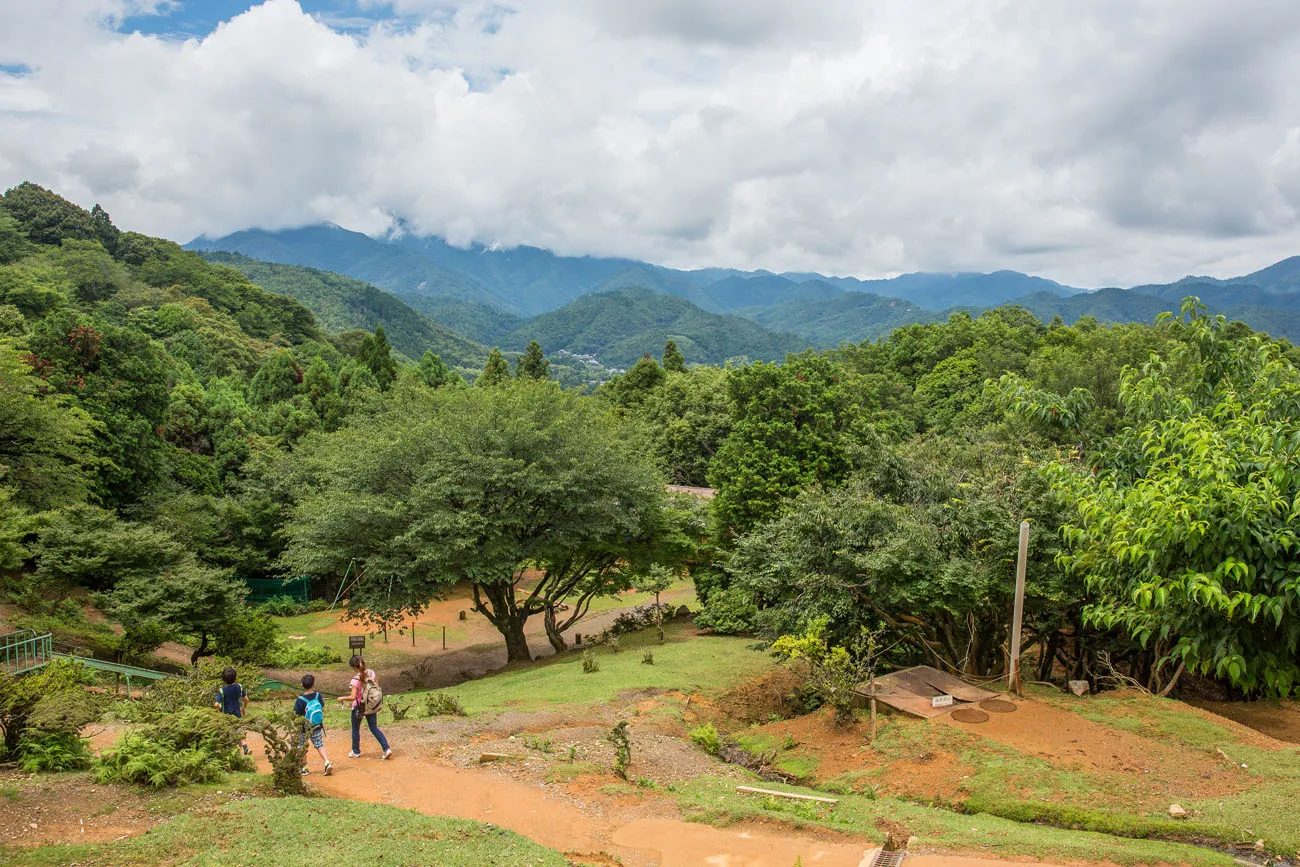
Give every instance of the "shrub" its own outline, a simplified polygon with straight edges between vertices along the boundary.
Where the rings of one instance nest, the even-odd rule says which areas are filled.
[[[581,665],[583,674],[594,673],[600,671],[600,665],[593,650],[588,649],[583,651]]]
[[[30,730],[36,733],[76,733],[82,726],[98,718],[102,705],[100,700],[87,694],[83,686],[88,682],[88,672],[80,663],[69,660],[58,660],[19,678],[0,671],[0,728],[4,733],[3,754],[16,757],[23,737]]]
[[[257,665],[274,665],[284,649],[278,635],[276,624],[262,609],[245,608],[235,612],[222,624],[222,628],[215,636],[215,645],[217,653],[238,663],[247,663]]]
[[[401,701],[395,698],[390,698],[383,704],[390,712],[393,722],[399,722],[405,719],[408,715],[411,709],[410,703]]]
[[[138,702],[122,702],[117,705],[118,714],[126,718],[144,722],[155,722],[187,708],[209,709],[221,684],[221,671],[232,664],[230,660],[218,657],[212,657],[202,660],[183,677],[168,678],[157,681],[144,693]],[[260,674],[249,670],[241,681],[251,694],[261,681]]]
[[[289,596],[277,596],[265,601],[258,606],[259,611],[269,616],[278,617],[284,617],[301,615],[309,612],[310,607]]]
[[[653,626],[657,626],[665,619],[672,617],[674,610],[672,606],[666,603],[661,604],[647,603],[619,614],[607,628],[590,639],[590,644],[597,645],[608,644],[614,652],[618,652],[618,637],[623,634],[642,630]]]
[[[435,692],[427,694],[424,701],[426,714],[431,717],[444,715],[459,716],[466,716],[466,713],[460,701],[456,696],[446,693]]]
[[[319,613],[324,612],[329,609],[330,605],[323,599],[316,599],[308,601],[307,609],[309,613]]]
[[[48,771],[54,772],[86,769],[92,765],[92,758],[85,741],[74,732],[48,732],[32,729],[22,735],[17,752],[18,766],[24,773],[34,773]]]
[[[262,735],[265,753],[272,767],[272,781],[275,788],[283,794],[300,795],[305,793],[301,772],[307,748],[307,740],[302,735],[302,720],[285,711],[271,711],[250,720],[250,727]]]
[[[242,735],[228,717],[208,708],[185,707],[141,731],[128,734],[101,757],[95,769],[95,776],[98,782],[130,782],[157,788],[218,781],[227,771],[252,770],[253,764],[240,750]]]
[[[417,662],[409,669],[402,670],[400,674],[403,678],[407,679],[411,687],[417,689],[427,687],[437,672],[438,668],[436,661],[432,658],[426,658]]]
[[[343,662],[342,657],[335,651],[327,647],[315,647],[304,645],[292,645],[281,642],[279,647],[275,653],[271,665],[278,668],[302,668]]]
[[[715,726],[710,722],[696,728],[689,733],[691,741],[708,753],[717,756],[721,748],[721,738]]]
[[[631,745],[628,721],[622,720],[612,728],[606,738],[614,747],[615,752],[614,767],[614,773],[624,780],[628,779],[628,772],[631,762]]]
[[[646,648],[643,653],[642,664],[649,665],[654,665],[654,657],[652,649]]]

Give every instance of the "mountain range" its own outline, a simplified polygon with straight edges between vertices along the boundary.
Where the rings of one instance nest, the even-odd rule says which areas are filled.
[[[1189,276],[1173,283],[1086,290],[1014,271],[943,273],[917,272],[879,281],[806,273],[747,272],[720,268],[679,270],[623,258],[561,256],[541,248],[456,247],[439,238],[402,234],[383,240],[324,224],[280,231],[251,229],[216,239],[200,237],[186,246],[239,268],[266,289],[293,295],[313,310],[326,327],[370,328],[382,320],[394,346],[412,358],[429,347],[460,367],[471,368],[491,344],[516,352],[536,338],[547,351],[596,356],[607,367],[625,367],[645,352],[658,353],[668,337],[674,339],[692,363],[721,363],[731,358],[776,359],[790,351],[882,337],[901,325],[942,320],[958,309],[972,312],[1016,302],[1043,320],[1152,321],[1160,312],[1177,309],[1183,296],[1196,295],[1211,309],[1272,335],[1300,341],[1300,257],[1292,257],[1248,275],[1227,279]]]

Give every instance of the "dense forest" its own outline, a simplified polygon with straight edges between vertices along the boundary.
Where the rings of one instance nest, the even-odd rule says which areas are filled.
[[[1300,563],[1295,556],[1300,505],[1300,380],[1295,349],[1204,311],[1193,298],[1152,325],[1046,322],[1015,305],[899,328],[878,340],[723,367],[699,364],[692,345],[667,340],[661,360],[647,356],[593,391],[561,387],[537,342],[511,362],[494,350],[472,384],[402,335],[405,359],[396,357],[383,330],[328,332],[360,322],[316,319],[301,303],[169,242],[119,230],[99,207],[88,212],[31,183],[0,199],[0,564],[7,591],[31,621],[96,638],[97,650],[131,658],[178,637],[203,654],[262,662],[283,654],[252,613],[235,617],[250,579],[306,575],[333,585],[350,568],[364,574],[346,602],[353,613],[381,626],[417,611],[454,582],[467,582],[515,660],[529,656],[522,624],[541,616],[556,650],[565,648],[564,632],[594,599],[674,573],[691,575],[704,605],[698,625],[762,637],[816,636],[849,649],[876,635],[886,664],[924,662],[980,678],[1005,672],[1016,536],[1022,519],[1032,526],[1024,643],[1037,677],[1093,677],[1110,665],[1159,692],[1190,671],[1243,695],[1292,695],[1300,675]],[[96,631],[59,599],[87,594],[124,632]],[[710,504],[665,494],[665,481],[718,489]],[[324,274],[311,292],[354,291]],[[525,567],[543,576],[526,594],[516,593]]]

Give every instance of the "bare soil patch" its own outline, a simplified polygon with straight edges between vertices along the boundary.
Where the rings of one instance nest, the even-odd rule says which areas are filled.
[[[1300,745],[1300,703],[1293,700],[1279,701],[1229,702],[1221,701],[1194,700],[1189,703],[1224,722],[1247,728],[1259,733],[1271,740]],[[1281,748],[1283,744],[1270,745],[1265,742],[1252,744],[1268,748]]]

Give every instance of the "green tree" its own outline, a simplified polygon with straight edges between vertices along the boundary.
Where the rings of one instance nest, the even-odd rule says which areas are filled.
[[[628,411],[631,416],[643,422],[655,456],[674,484],[706,486],[710,464],[732,427],[732,406],[727,387],[728,372],[716,367],[698,366],[684,374],[671,376]]]
[[[194,639],[191,664],[214,652],[213,638],[225,629],[232,618],[240,617],[247,586],[227,571],[204,566],[190,558],[175,567],[148,577],[132,576],[119,581],[109,598],[108,613],[125,627],[128,632],[160,624]]]
[[[21,356],[8,341],[0,339],[0,484],[11,491],[15,502],[37,511],[82,501],[88,494],[96,461],[91,451],[97,426],[89,414],[74,406],[71,398],[55,394],[41,394],[49,386],[32,368],[33,356]]]
[[[663,495],[662,482],[621,426],[597,404],[547,383],[525,381],[501,388],[455,390],[397,390],[379,413],[354,419],[345,428],[303,450],[311,493],[301,499],[284,531],[290,540],[283,561],[298,574],[341,575],[352,560],[374,576],[391,576],[401,599],[428,600],[461,579],[472,583],[476,607],[504,635],[510,660],[530,658],[523,625],[566,592],[566,582],[591,576],[562,565],[571,561],[605,562],[611,551],[628,551],[653,522]],[[529,565],[542,563],[551,574],[522,600],[517,593]]]
[[[452,383],[457,375],[447,368],[438,355],[430,350],[426,350],[417,367],[416,373],[421,382],[430,387],[437,388]]]
[[[374,334],[366,337],[357,351],[357,359],[371,371],[381,390],[387,390],[396,378],[397,372],[397,364],[392,355],[382,324],[377,326]]]
[[[1059,465],[1057,483],[1075,513],[1061,531],[1067,547],[1062,560],[1095,593],[1086,615],[1091,622],[1132,637],[1155,658],[1146,679],[1153,686],[1172,677],[1175,666],[1226,680],[1246,693],[1288,696],[1300,685],[1300,573],[1294,504],[1300,501],[1300,465],[1295,456],[1300,437],[1300,372],[1283,357],[1279,347],[1256,336],[1233,340],[1225,317],[1207,317],[1194,299],[1187,299],[1171,328],[1179,340],[1168,360],[1157,357],[1124,376],[1119,397],[1128,426],[1102,449],[1100,468]]]
[[[685,361],[674,340],[669,339],[665,345],[662,358],[662,365],[664,370],[670,373],[677,372],[686,372],[686,368]]]
[[[516,360],[516,378],[521,379],[544,380],[548,379],[549,362],[544,357],[541,345],[534,340],[529,342],[524,353]]]
[[[35,577],[42,586],[65,591],[80,587],[96,590],[108,590],[120,581],[128,579],[150,580],[161,571],[178,567],[187,557],[184,548],[168,534],[152,526],[120,520],[115,513],[86,505],[57,510],[44,522],[32,551],[38,564]]]
[[[667,375],[655,360],[647,353],[627,372],[615,377],[601,387],[601,392],[619,406],[628,407],[635,407],[647,398],[651,393],[665,382]]]
[[[485,368],[475,382],[475,386],[488,387],[499,386],[508,382],[510,378],[509,364],[498,347],[493,347],[488,357]]]
[[[846,476],[854,464],[858,441],[871,436],[859,406],[859,391],[847,370],[823,356],[790,356],[784,364],[758,363],[730,371],[727,384],[733,414],[731,429],[710,465],[709,480],[719,491],[713,506],[725,532],[737,533],[777,513],[783,502],[810,484],[833,485]]]

